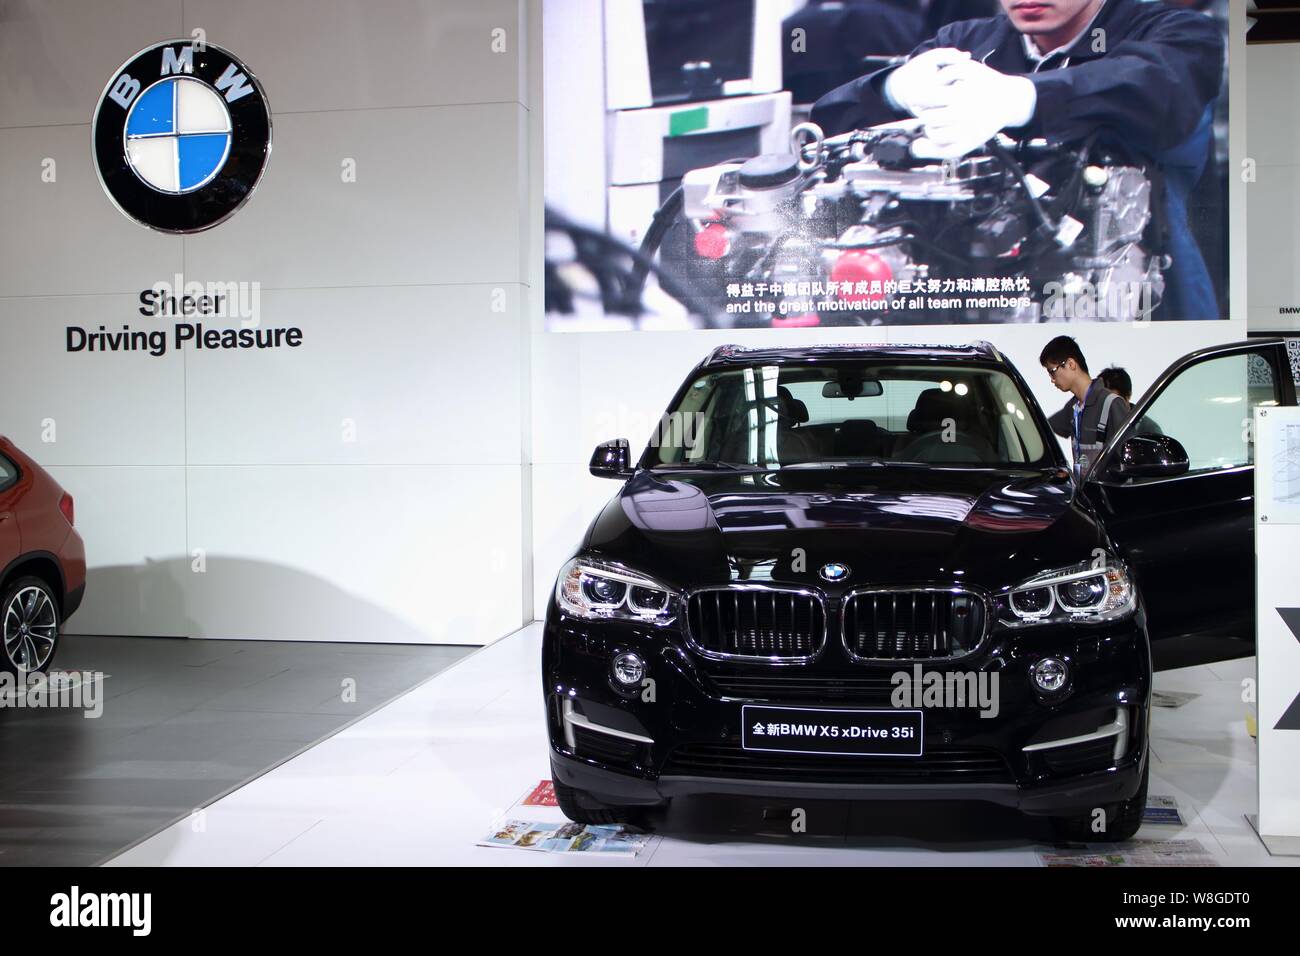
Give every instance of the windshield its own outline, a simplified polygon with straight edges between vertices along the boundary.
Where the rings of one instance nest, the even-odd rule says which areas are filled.
[[[712,465],[769,468],[864,463],[905,463],[977,467],[1036,467],[1049,465],[1045,441],[1024,395],[1010,377],[997,369],[955,364],[897,364],[863,361],[801,365],[759,365],[706,372],[690,384],[678,405],[667,413],[643,461],[646,467],[684,467]]]

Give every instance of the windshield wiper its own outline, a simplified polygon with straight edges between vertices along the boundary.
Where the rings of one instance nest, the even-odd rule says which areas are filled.
[[[821,470],[877,468],[928,468],[933,466],[924,462],[897,461],[874,458],[867,459],[850,459],[822,460],[791,463],[781,466],[781,470]]]
[[[688,462],[670,463],[661,463],[652,467],[652,471],[693,470],[722,470],[746,472],[760,472],[770,470],[762,466],[720,461],[697,460]]]

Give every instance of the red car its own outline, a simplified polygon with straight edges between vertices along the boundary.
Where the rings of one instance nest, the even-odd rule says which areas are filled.
[[[74,499],[50,475],[0,435],[0,630],[3,640],[0,668],[12,674],[47,670],[54,656],[62,623],[76,611],[84,596],[86,569],[84,543],[74,527]]]

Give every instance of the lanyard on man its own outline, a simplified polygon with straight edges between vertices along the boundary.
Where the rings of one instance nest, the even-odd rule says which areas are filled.
[[[1073,466],[1076,479],[1082,481],[1083,475],[1083,461],[1081,453],[1081,435],[1083,411],[1088,397],[1096,386],[1095,381],[1089,387],[1084,399],[1075,401],[1073,408],[1072,448]]]

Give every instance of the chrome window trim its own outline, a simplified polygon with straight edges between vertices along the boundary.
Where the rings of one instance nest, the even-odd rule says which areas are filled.
[[[18,463],[0,452],[0,492],[7,491],[14,487],[22,478],[24,473]],[[5,472],[9,473],[9,478],[4,477]]]
[[[850,662],[857,664],[906,664],[949,663],[963,660],[980,652],[987,641],[993,625],[994,604],[984,591],[971,586],[961,585],[945,586],[924,585],[920,586],[898,586],[894,587],[872,586],[855,588],[846,592],[840,601],[839,616],[841,645]],[[933,593],[964,594],[978,599],[982,604],[985,616],[983,630],[975,644],[963,654],[944,657],[900,658],[876,658],[859,656],[850,647],[845,630],[845,610],[850,601],[862,595],[881,593],[892,594],[917,593]]]
[[[829,620],[825,593],[817,589],[798,586],[785,586],[746,582],[724,585],[706,585],[683,592],[682,632],[689,648],[706,659],[719,661],[760,663],[776,666],[804,665],[816,661],[824,653],[829,641]],[[816,601],[822,613],[823,625],[819,646],[812,654],[795,656],[785,655],[757,655],[735,654],[710,650],[700,645],[692,633],[690,602],[697,595],[714,592],[754,592],[778,594],[787,594],[811,598]]]
[[[1254,471],[1255,464],[1244,464],[1215,468],[1209,468],[1186,472],[1180,475],[1164,477],[1132,478],[1124,479],[1102,478],[1088,479],[1103,487],[1114,488],[1125,488],[1140,487],[1186,481],[1204,477],[1234,474]]]

